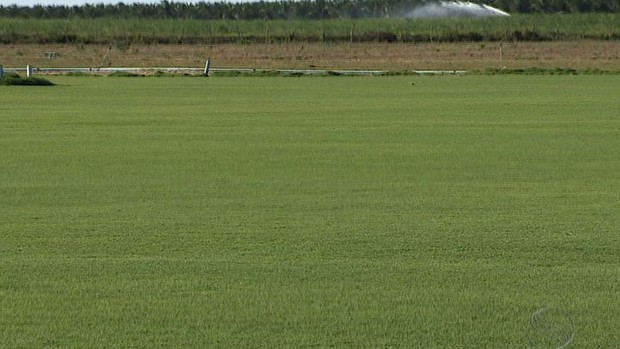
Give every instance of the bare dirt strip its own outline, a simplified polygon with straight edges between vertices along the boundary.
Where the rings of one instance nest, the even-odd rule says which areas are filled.
[[[236,44],[208,45],[133,45],[126,47],[99,45],[0,45],[0,65],[7,67],[20,67],[28,64],[37,67],[98,67],[102,66],[133,67],[202,67],[209,56],[215,68],[295,69],[365,69],[388,70],[462,70],[496,68],[526,68],[530,67],[553,68],[620,70],[620,41],[573,41],[568,42],[518,42],[415,44],[387,43],[304,43],[240,45]]]

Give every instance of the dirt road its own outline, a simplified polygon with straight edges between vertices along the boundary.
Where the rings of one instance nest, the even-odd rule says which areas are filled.
[[[339,44],[319,43],[263,44],[242,45],[234,44],[210,45],[134,45],[127,47],[92,45],[0,45],[0,64],[6,67],[20,67],[28,64],[38,67],[92,67],[107,66],[130,67],[202,67],[207,57],[211,58],[214,68],[233,68],[348,69],[409,70],[437,69],[441,70],[499,68],[523,68],[527,67],[620,70],[620,41],[576,41],[566,42],[448,43],[438,44],[367,43]]]

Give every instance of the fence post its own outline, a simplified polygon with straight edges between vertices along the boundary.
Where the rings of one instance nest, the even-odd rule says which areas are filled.
[[[502,68],[503,60],[503,49],[502,42],[500,42],[499,47],[499,66],[500,70]]]
[[[208,58],[206,62],[203,74],[206,78],[207,77],[209,76],[210,62],[210,58]]]
[[[0,78],[2,78],[4,74],[3,66],[1,64],[0,66]]]
[[[31,77],[33,75],[33,71],[32,66],[28,65],[27,65],[26,69],[27,77]]]

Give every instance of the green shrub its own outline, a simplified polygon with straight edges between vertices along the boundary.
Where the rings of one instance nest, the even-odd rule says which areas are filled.
[[[106,75],[109,77],[144,77],[144,75],[137,74],[129,72],[117,71],[116,71]]]
[[[12,85],[17,86],[15,85],[28,86],[51,86],[55,85],[55,84],[46,79],[37,77],[22,77],[15,73],[5,73],[5,75],[0,78],[0,85],[5,85],[7,86]]]

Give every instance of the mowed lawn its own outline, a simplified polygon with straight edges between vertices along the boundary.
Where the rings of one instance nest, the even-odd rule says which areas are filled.
[[[57,87],[0,87],[0,348],[528,348],[529,316],[543,306],[555,306],[569,313],[575,325],[574,348],[613,348],[620,344],[620,80],[618,76],[447,76],[443,77],[180,78],[51,77]]]

